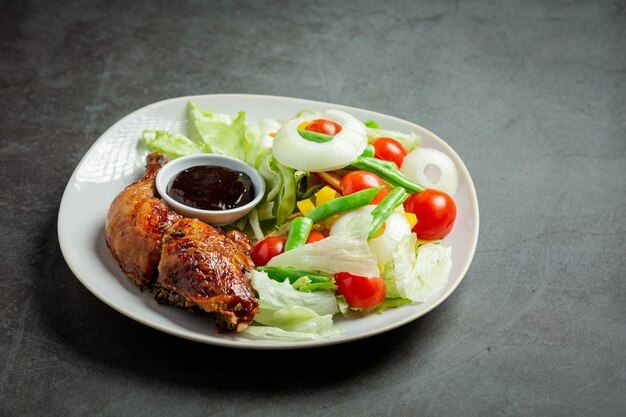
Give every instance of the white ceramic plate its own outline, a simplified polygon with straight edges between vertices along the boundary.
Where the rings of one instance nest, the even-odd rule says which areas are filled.
[[[460,283],[470,265],[477,243],[479,224],[479,214],[476,193],[470,176],[463,162],[450,146],[433,133],[415,124],[375,112],[333,104],[300,99],[268,96],[227,94],[184,97],[166,100],[149,105],[128,115],[108,129],[94,144],[81,161],[70,179],[63,195],[58,220],[58,232],[61,249],[70,268],[82,283],[95,295],[114,309],[131,318],[156,329],[184,338],[210,344],[242,348],[267,349],[282,349],[312,347],[342,343],[375,335],[390,330],[414,320],[430,311],[448,297]],[[326,110],[337,109],[345,111],[364,121],[374,119],[384,128],[407,132],[413,131],[422,137],[423,146],[436,148],[448,154],[455,162],[460,175],[459,186],[455,199],[457,206],[457,219],[453,230],[445,239],[443,243],[452,247],[453,267],[446,286],[425,303],[405,306],[368,317],[348,320],[338,319],[335,324],[345,329],[344,334],[333,338],[302,342],[290,342],[254,340],[234,334],[216,334],[213,319],[168,306],[157,304],[150,293],[143,293],[127,279],[107,249],[104,238],[104,224],[106,213],[114,197],[125,187],[143,176],[145,157],[148,151],[139,141],[143,129],[160,129],[178,133],[186,133],[186,107],[189,100],[204,108],[214,108],[221,113],[234,114],[241,110],[245,111],[247,123],[255,123],[264,117],[289,119],[302,109]]]

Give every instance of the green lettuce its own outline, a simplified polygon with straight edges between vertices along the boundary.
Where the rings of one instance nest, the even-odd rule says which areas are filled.
[[[353,216],[349,221],[346,229],[316,242],[301,246],[283,253],[274,257],[269,261],[268,266],[292,267],[303,270],[323,272],[329,274],[333,274],[341,272],[348,272],[354,275],[373,277],[380,275],[376,259],[369,247],[367,241],[369,225],[373,219],[369,212]]]
[[[408,134],[392,130],[388,130],[377,128],[371,127],[367,127],[366,132],[368,139],[370,142],[374,139],[380,137],[390,137],[395,139],[401,143],[405,148],[409,152],[421,144],[421,137],[412,132]]]
[[[265,272],[257,271],[251,271],[250,276],[252,284],[259,294],[260,313],[256,315],[254,321],[264,326],[252,325],[245,329],[242,335],[257,338],[285,340],[312,340],[339,334],[343,329],[333,327],[333,315],[339,311],[334,293],[330,291],[321,291],[310,293],[298,291],[287,281],[279,282],[270,279]]]
[[[422,302],[441,289],[445,285],[452,266],[451,253],[451,248],[436,243],[427,243],[417,247],[417,238],[411,233],[402,239],[393,256],[393,265],[387,263],[383,276],[387,290],[387,297],[392,298],[400,297],[416,302]]]
[[[266,272],[254,270],[250,272],[251,283],[259,294],[260,305],[262,312],[270,310],[275,311],[288,306],[298,306],[305,307],[310,309],[319,315],[334,314],[338,312],[338,309],[335,298],[334,293],[327,291],[312,292],[310,293],[299,291],[292,287],[288,280],[280,282],[270,279]]]
[[[294,176],[297,199],[300,200],[309,198],[322,188],[325,184],[320,182],[314,183],[311,179],[311,173],[304,171],[295,171]]]
[[[334,281],[334,278],[326,282],[321,282],[315,283],[307,276],[302,276],[295,281],[291,285],[297,290],[305,292],[320,291],[324,290],[329,291],[337,291],[337,286]]]
[[[343,316],[348,318],[355,317],[364,317],[374,313],[381,314],[388,310],[399,307],[403,305],[411,303],[411,300],[403,298],[386,298],[377,306],[370,308],[359,308],[348,305],[344,296],[338,295],[337,300],[338,306]]]
[[[204,144],[206,152],[230,156],[242,160],[246,161],[246,142],[244,136],[246,125],[244,112],[239,112],[235,119],[228,115],[217,113],[212,109],[206,110],[202,110],[194,104],[190,102],[188,107],[190,126],[190,135],[196,142]]]
[[[206,149],[202,144],[195,142],[180,134],[173,134],[168,132],[155,130],[145,130],[142,134],[142,139],[147,146],[154,151],[159,151],[164,153],[173,159],[182,156],[207,152]]]

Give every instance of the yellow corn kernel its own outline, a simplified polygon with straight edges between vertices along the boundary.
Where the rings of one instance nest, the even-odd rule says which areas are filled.
[[[304,121],[297,126],[297,130],[306,130],[306,127],[311,123],[308,121]]]
[[[379,263],[378,266],[381,276],[384,273],[385,269],[385,264],[381,263]]]
[[[337,193],[335,190],[328,186],[324,186],[323,188],[318,191],[315,195],[316,206],[318,207],[325,203],[334,199],[337,197]]]
[[[297,206],[301,213],[306,216],[309,212],[315,208],[315,206],[311,200],[310,199],[306,199],[297,202]]]
[[[270,137],[275,138],[276,134],[276,132],[272,132],[268,134]]]
[[[412,230],[415,225],[416,225],[418,221],[416,216],[414,213],[410,213],[406,212],[408,213],[404,213],[404,215],[408,222]]]

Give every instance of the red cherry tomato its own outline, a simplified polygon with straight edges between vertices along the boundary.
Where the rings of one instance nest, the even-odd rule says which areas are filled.
[[[332,121],[325,119],[318,119],[314,120],[307,125],[304,130],[306,130],[324,134],[331,136],[334,136],[342,130],[342,127],[338,124]]]
[[[452,198],[446,193],[433,189],[427,189],[411,196],[405,201],[404,206],[406,212],[414,213],[418,221],[413,230],[416,234],[418,238],[428,240],[440,239],[446,236],[454,226],[456,215],[456,206]]]
[[[319,241],[325,238],[325,237],[321,232],[314,230],[312,230],[309,235],[307,239],[306,243],[311,243]]]
[[[283,253],[286,239],[282,237],[268,237],[256,243],[257,244],[250,253],[252,259],[256,266],[264,266],[275,256]]]
[[[382,179],[375,174],[365,171],[351,171],[342,178],[341,183],[342,195],[349,195],[362,190],[371,188],[375,188],[380,186],[384,186]],[[388,189],[385,187],[376,195],[370,204],[379,204],[389,193]]]
[[[395,162],[398,167],[400,167],[404,158],[407,154],[407,152],[403,145],[395,139],[387,137],[380,137],[371,142],[375,150],[375,156],[376,158],[388,161]]]
[[[335,274],[335,281],[338,287],[337,292],[345,297],[348,304],[353,307],[362,308],[368,308],[376,306],[384,300],[386,293],[386,289],[382,277],[375,277],[373,278],[353,275],[346,272]]]

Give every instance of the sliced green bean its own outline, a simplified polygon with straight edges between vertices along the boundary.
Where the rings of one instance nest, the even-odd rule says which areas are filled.
[[[369,228],[368,239],[371,239],[378,232],[381,227],[387,220],[395,208],[404,202],[410,195],[401,187],[396,187],[377,205],[371,213],[372,217],[373,218]]]
[[[305,139],[311,141],[319,143],[325,143],[331,141],[333,138],[333,136],[328,135],[312,131],[305,130],[301,129],[298,129],[298,133]]]
[[[305,217],[310,218],[314,224],[335,214],[354,209],[369,204],[383,187],[380,187],[367,189],[345,196],[334,199],[325,203],[309,212]]]
[[[259,271],[266,272],[271,279],[281,282],[287,279],[292,283],[304,276],[308,276],[312,283],[322,283],[327,282],[332,278],[328,275],[300,270],[290,267],[274,267],[262,266],[255,269]]]
[[[401,187],[407,190],[410,194],[418,193],[426,189],[422,186],[411,181],[398,172],[371,161],[372,158],[366,158],[358,157],[356,161],[351,164],[355,168],[372,172],[378,175],[384,180],[398,187]]]
[[[398,167],[395,162],[383,160],[373,157],[369,157],[362,155],[361,154],[361,158],[365,159],[366,161],[370,163],[379,165],[382,167],[390,169],[395,172],[398,172]]]
[[[364,122],[365,126],[369,128],[371,128],[380,129],[380,125],[374,120],[371,120]]]
[[[284,251],[288,251],[304,245],[307,240],[311,230],[314,223],[310,218],[304,217],[297,217],[292,221],[289,232],[288,237],[285,244]]]

